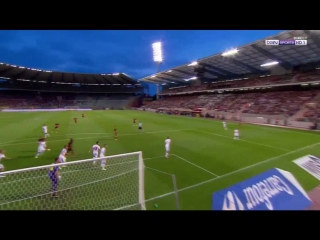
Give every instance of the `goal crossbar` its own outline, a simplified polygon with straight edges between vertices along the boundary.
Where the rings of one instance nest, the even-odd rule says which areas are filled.
[[[141,155],[141,159],[142,157],[142,151],[138,151],[138,152],[125,153],[125,154],[112,155],[103,157],[95,158],[96,159],[91,158],[69,162],[55,164],[55,166],[72,165],[76,164],[80,162],[82,163],[96,161],[100,160],[105,159],[108,161],[108,159],[123,157],[138,155]],[[50,165],[45,165],[34,167],[20,169],[3,172],[0,173],[0,177],[2,175],[8,175],[17,173],[22,172],[37,170],[46,169],[50,168],[54,164],[48,164]]]
[[[0,173],[0,209],[15,209],[20,210],[19,206],[23,209],[39,209],[43,210],[48,209],[54,210],[59,209],[72,209],[76,210],[75,205],[81,205],[80,209],[112,209],[114,210],[121,209],[125,206],[133,206],[129,209],[137,209],[146,210],[145,204],[144,185],[144,164],[141,151],[134,152],[103,157],[80,160],[70,162],[40,166],[8,171]],[[48,170],[54,166],[61,168],[61,185],[59,179],[59,188],[55,190],[58,195],[62,191],[64,200],[59,200],[61,205],[51,206],[54,205],[48,198],[50,182],[48,179]],[[103,161],[105,161],[105,171],[102,171],[99,165]],[[83,198],[87,194],[90,201]],[[73,204],[69,202],[68,197],[73,200]],[[44,203],[49,204],[47,209]],[[74,196],[80,197],[81,201]],[[75,204],[77,201],[82,203]],[[98,165],[94,165],[97,161]]]

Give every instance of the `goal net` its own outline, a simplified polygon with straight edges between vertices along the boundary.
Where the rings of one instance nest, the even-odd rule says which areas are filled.
[[[142,152],[133,152],[124,154],[109,156],[103,158],[89,159],[70,162],[16,170],[0,173],[0,210],[145,210],[144,185],[144,166],[142,156]],[[54,181],[50,178],[49,171],[54,166],[59,166],[60,179]],[[105,158],[106,162],[105,170],[102,170],[101,163]]]

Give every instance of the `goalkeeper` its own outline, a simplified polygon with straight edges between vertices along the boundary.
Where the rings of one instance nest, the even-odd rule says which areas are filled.
[[[60,178],[59,171],[59,166],[53,166],[51,167],[50,167],[48,175],[51,182],[52,187],[51,188],[52,193],[52,197],[57,197],[57,192]],[[56,158],[54,164],[59,164],[60,162],[59,158]]]

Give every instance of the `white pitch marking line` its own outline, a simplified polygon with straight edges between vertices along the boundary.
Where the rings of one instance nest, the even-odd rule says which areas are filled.
[[[240,141],[245,142],[258,145],[271,148],[277,149],[289,152],[292,150],[281,148],[279,148],[274,146],[263,144],[262,144],[255,142],[250,141],[241,139],[237,140]],[[226,138],[234,140],[232,137],[230,137],[222,135],[209,132],[198,130],[194,130],[196,131],[204,133],[213,135]]]
[[[177,190],[179,192],[194,188],[205,184],[208,183],[213,182],[220,179],[227,177],[242,171],[245,170],[250,169],[262,164],[281,158],[281,157],[289,155],[318,145],[320,144],[320,142],[318,142],[318,143],[310,145],[282,154],[275,157],[270,158],[265,160],[248,166],[220,176],[209,180],[205,181]],[[175,192],[170,192],[166,194],[165,194],[155,197],[145,200],[145,202],[148,202],[156,199],[165,197],[177,193]]]
[[[53,135],[49,138],[63,136],[67,136],[84,135],[111,135],[110,133],[75,133],[73,134],[63,134],[57,135]],[[17,140],[6,142],[0,143],[0,145],[5,144],[20,142],[28,140],[37,140],[40,138],[26,138],[18,140]]]
[[[132,136],[148,134],[159,133],[174,132],[190,130],[191,129],[181,129],[179,130],[169,130],[163,131],[145,132],[138,133],[126,134],[119,134],[120,138],[122,136]],[[12,144],[0,143],[1,146],[7,146],[20,145],[33,144],[36,142],[27,142],[25,143],[14,143]],[[69,138],[67,139],[62,139],[47,141],[47,143],[54,142],[64,141],[68,141],[69,139]],[[76,140],[86,139],[97,138],[97,136],[92,137],[78,138]],[[112,135],[113,134],[106,133],[105,136],[108,137]],[[38,138],[34,138],[33,140],[38,140]]]
[[[216,177],[218,177],[220,176],[202,167],[200,167],[200,166],[193,163],[187,160],[186,159],[179,156],[175,154],[170,154],[176,157],[181,160],[186,162],[193,166],[194,166],[212,175]]]
[[[143,158],[143,161],[155,159],[166,157],[163,155],[162,156],[158,156],[149,158]]]

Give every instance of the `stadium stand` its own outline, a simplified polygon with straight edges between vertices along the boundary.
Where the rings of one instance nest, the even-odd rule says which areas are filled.
[[[0,99],[0,108],[64,108],[73,109],[77,108],[104,109],[124,109],[132,107],[142,95],[144,90],[140,83],[123,73],[103,74],[87,74],[65,73],[55,72],[19,67],[12,65],[0,63]]]
[[[281,83],[289,84],[298,82],[299,83],[320,81],[320,70],[305,73],[287,74],[280,76],[269,76],[257,78],[206,84],[199,86],[176,89],[170,89],[162,94],[164,98],[154,102],[146,102],[144,107],[153,109],[164,108],[182,108],[192,110],[199,108],[235,113],[242,114],[240,113],[256,114],[277,115],[282,114],[288,116],[292,116],[300,110],[304,105],[308,109],[302,116],[306,118],[316,118],[320,116],[320,98],[313,105],[309,101],[320,94],[317,90],[299,91],[263,92],[235,94],[226,93],[222,94],[206,94],[204,95],[202,91],[213,89],[223,89],[247,87],[262,86],[266,87]],[[175,93],[191,92],[198,91],[198,95],[188,96],[190,95],[180,96],[172,95]],[[167,93],[171,93],[172,96],[168,95]]]
[[[11,91],[0,92],[0,108],[17,108],[21,109],[28,108],[67,108],[74,109],[79,108],[86,109],[84,108],[101,109],[109,108],[116,109],[123,109],[128,108],[131,101],[137,97],[136,95],[119,95],[107,94],[109,95],[101,94],[88,94],[66,93],[45,93],[37,92],[19,91],[15,91],[11,90]]]
[[[191,110],[199,108],[235,113],[236,112],[240,113],[261,114],[276,115],[283,114],[291,116],[299,110],[301,105],[315,96],[320,93],[319,91],[282,91],[280,92],[254,93],[232,94],[215,94],[194,96],[176,97],[168,97],[152,102],[148,103],[143,107],[152,109],[165,108],[181,108]]]
[[[198,91],[216,89],[234,88],[243,87],[265,86],[275,84],[286,84],[295,83],[308,82],[319,81],[320,77],[320,70],[316,71],[312,71],[307,73],[293,74],[286,74],[282,76],[264,76],[256,78],[236,80],[222,81],[199,85],[201,86],[192,86],[177,88],[172,88],[166,89],[162,92],[163,94],[172,93],[185,92]]]

